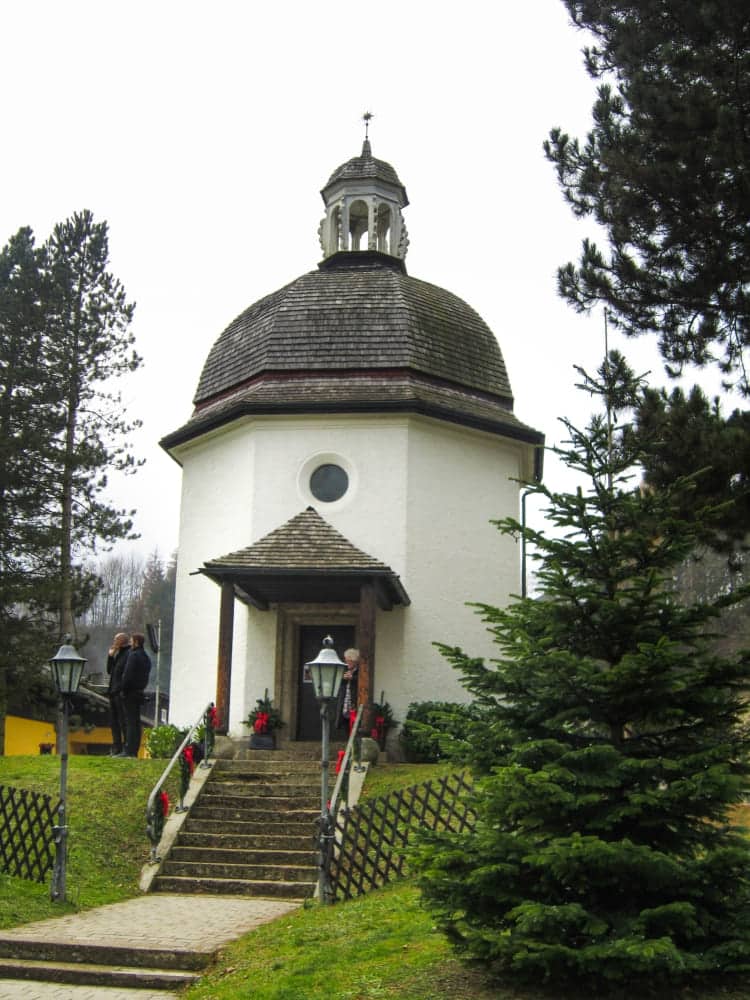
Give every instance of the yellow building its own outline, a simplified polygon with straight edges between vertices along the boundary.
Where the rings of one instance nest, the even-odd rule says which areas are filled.
[[[33,755],[55,752],[56,734],[54,724],[11,715],[7,715],[5,722],[5,738],[3,752],[4,756]],[[69,754],[81,754],[104,755],[109,753],[111,746],[111,732],[108,727],[98,726],[90,728],[82,726],[69,732],[68,749]],[[149,730],[144,728],[142,742],[138,757],[146,757],[145,744]]]

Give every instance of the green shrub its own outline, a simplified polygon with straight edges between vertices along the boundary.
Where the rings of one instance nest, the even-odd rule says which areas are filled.
[[[150,758],[171,758],[186,734],[186,730],[181,730],[171,724],[158,726],[152,729],[147,738],[146,745]]]
[[[479,716],[479,709],[473,704],[425,701],[410,704],[400,737],[407,759],[416,763],[434,763],[451,755],[450,748],[455,741],[463,741],[470,723],[477,720]]]

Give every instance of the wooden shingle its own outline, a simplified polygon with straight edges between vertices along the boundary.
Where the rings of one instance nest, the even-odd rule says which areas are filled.
[[[329,258],[319,270],[310,272],[251,306],[231,323],[212,347],[200,378],[194,402],[198,406],[266,371],[330,371],[403,368],[495,396],[512,403],[510,384],[497,340],[479,315],[458,297],[436,286],[407,276],[398,260],[385,254],[348,252]]]
[[[313,507],[308,508],[246,548],[206,561],[199,572],[218,583],[229,582],[234,584],[238,596],[265,609],[271,602],[299,600],[354,602],[359,601],[359,589],[363,583],[374,583],[381,607],[411,603],[397,574],[383,562],[359,549],[319,515]]]

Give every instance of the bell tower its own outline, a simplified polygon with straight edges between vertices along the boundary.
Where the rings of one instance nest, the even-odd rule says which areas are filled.
[[[321,192],[326,212],[318,230],[324,259],[338,252],[376,251],[404,260],[408,246],[408,235],[401,210],[409,204],[406,191],[391,164],[373,157],[367,129],[372,116],[369,112],[364,115],[366,131],[361,154],[338,167]]]

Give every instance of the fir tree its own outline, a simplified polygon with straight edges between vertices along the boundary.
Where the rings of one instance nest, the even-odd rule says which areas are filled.
[[[689,476],[658,489],[641,488],[631,470],[640,456],[616,413],[611,420],[597,415],[583,433],[564,420],[570,439],[558,453],[588,484],[573,494],[556,493],[539,483],[533,490],[546,501],[551,534],[524,529],[537,555],[540,598],[516,600],[504,609],[478,605],[500,651],[489,664],[445,645],[442,650],[484,712],[481,723],[469,723],[460,750],[475,771],[476,830],[469,834],[423,834],[414,855],[426,903],[458,948],[502,975],[561,988],[572,982],[602,995],[622,985],[632,998],[660,986],[750,969],[750,844],[731,823],[731,811],[748,785],[748,735],[741,722],[750,655],[720,657],[712,648],[711,631],[722,607],[740,601],[739,591],[708,603],[682,603],[673,583],[673,572],[691,552],[711,511],[684,519],[685,495],[695,494],[694,480]],[[633,382],[612,358],[585,387],[623,405],[632,399]],[[497,523],[503,533],[520,534],[522,526],[511,517]]]
[[[723,371],[747,393],[750,389],[744,356],[750,337],[750,248],[747,225],[750,186],[750,21],[745,4],[730,0],[563,0],[575,25],[594,34],[594,44],[584,50],[588,73],[601,82],[592,112],[593,126],[584,143],[555,127],[544,149],[557,168],[560,184],[576,215],[593,218],[604,230],[610,247],[608,253],[586,238],[578,264],[569,263],[558,271],[559,293],[581,311],[603,302],[613,322],[629,335],[655,334],[672,372],[688,361],[704,364],[716,358]]]

